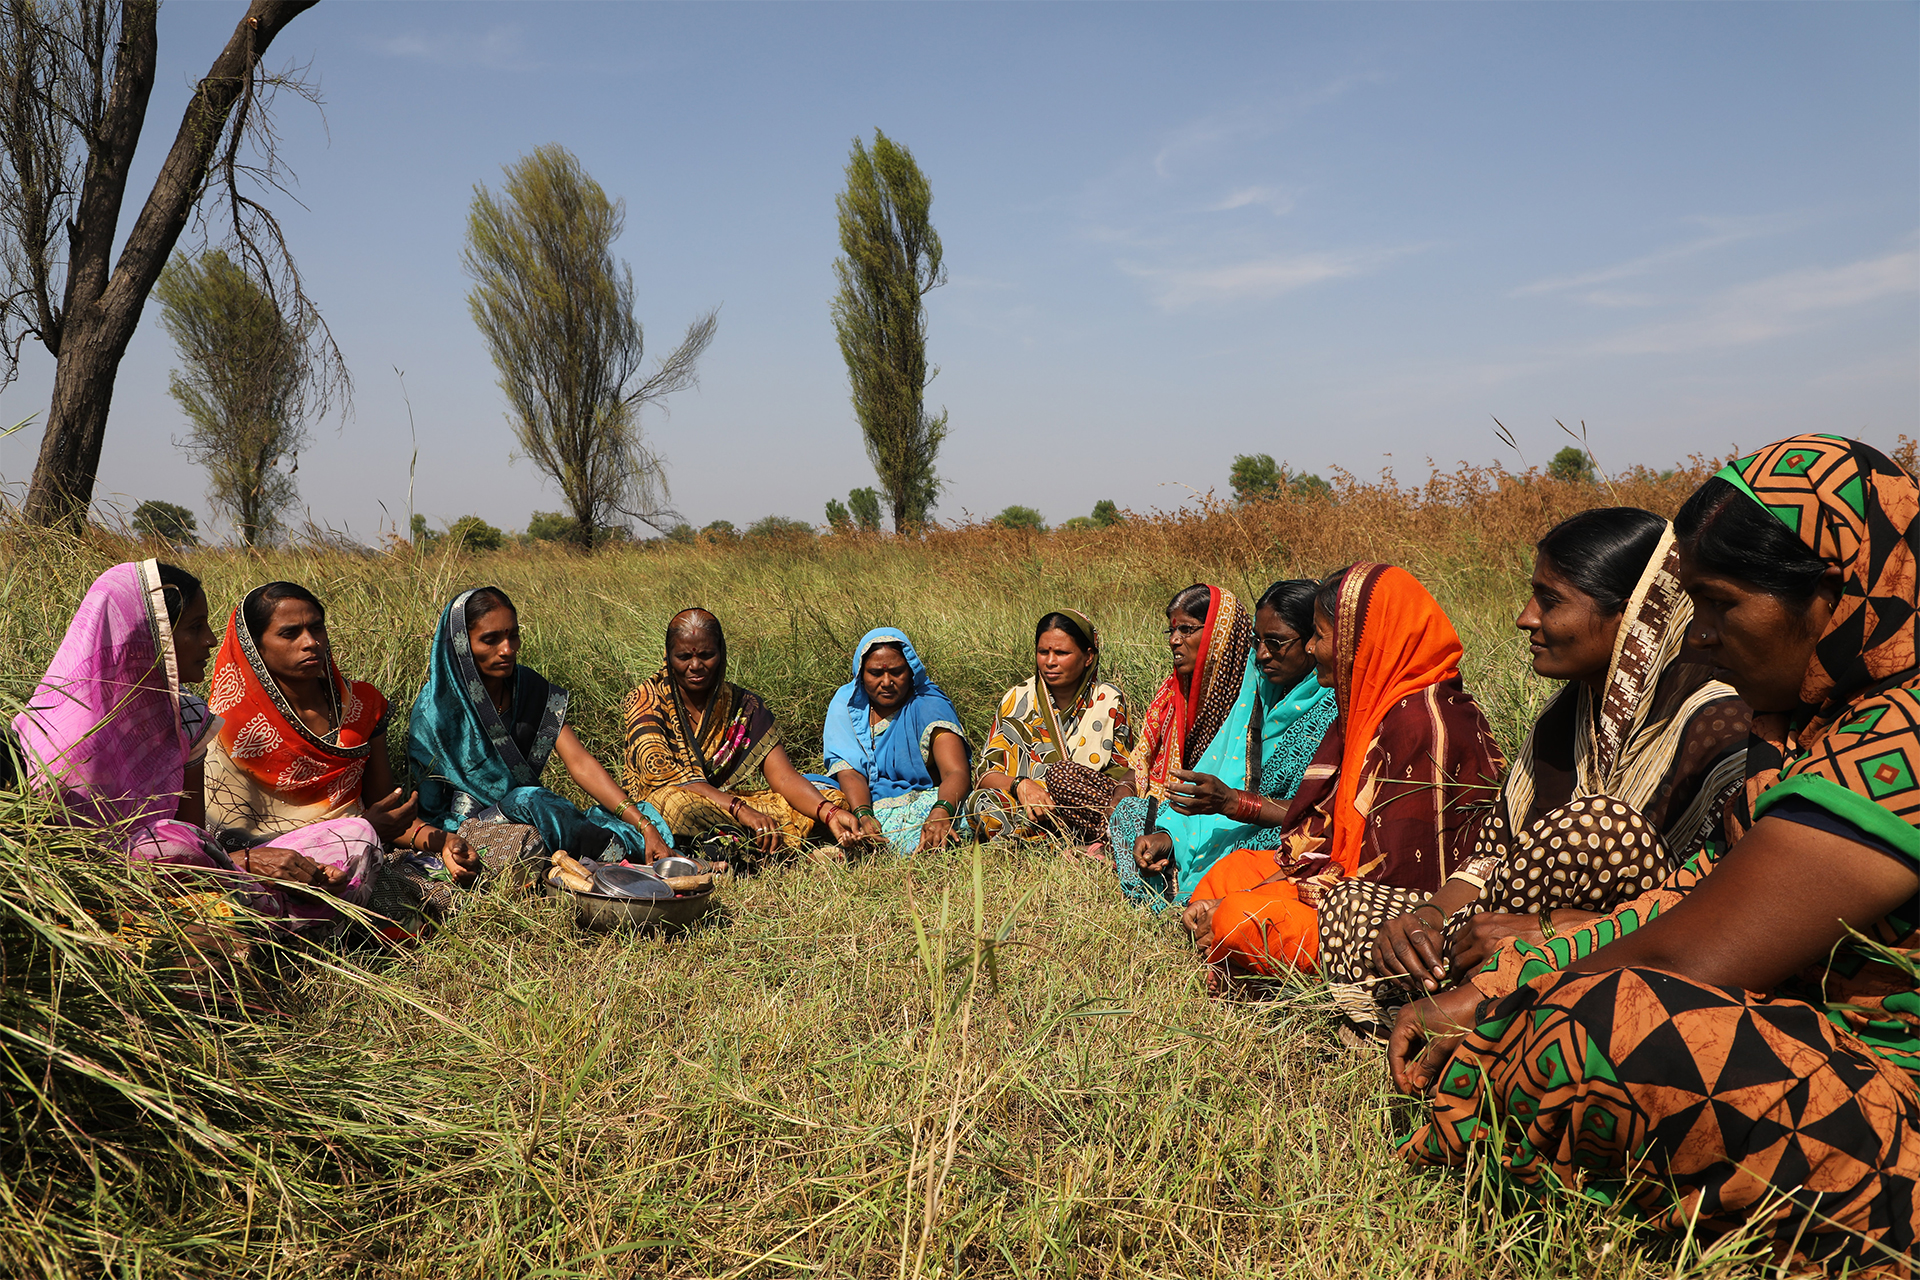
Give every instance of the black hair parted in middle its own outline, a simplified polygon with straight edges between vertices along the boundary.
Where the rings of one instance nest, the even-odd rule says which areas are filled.
[[[1310,579],[1280,580],[1271,584],[1256,602],[1255,610],[1270,608],[1278,613],[1283,623],[1304,639],[1313,632],[1313,609],[1319,583]]]
[[[312,605],[321,614],[321,623],[325,623],[325,608],[316,596],[303,586],[291,582],[274,581],[248,594],[242,609],[243,621],[252,640],[258,644],[278,605],[285,600],[296,600]]]
[[[1092,640],[1079,620],[1060,612],[1049,612],[1036,623],[1034,637],[1035,645],[1048,630],[1060,630],[1067,634],[1079,647],[1082,651],[1091,652],[1094,647]]]
[[[1166,609],[1167,617],[1177,613],[1205,621],[1211,602],[1211,590],[1207,584],[1194,584],[1179,591],[1170,601]]]

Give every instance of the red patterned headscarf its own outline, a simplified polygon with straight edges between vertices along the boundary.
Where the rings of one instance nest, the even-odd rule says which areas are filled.
[[[367,757],[386,725],[388,700],[370,684],[347,680],[328,657],[328,679],[332,682],[338,707],[337,731],[328,738],[315,734],[289,706],[262,659],[242,618],[245,603],[230,616],[214,665],[208,705],[223,718],[218,742],[237,767],[289,806],[336,806],[359,797]]]
[[[1759,715],[1754,720],[1755,748],[1750,754],[1749,792],[1757,818],[1766,805],[1789,794],[1805,794],[1826,808],[1838,809],[1862,828],[1913,840],[1911,833],[1887,826],[1890,819],[1907,828],[1920,823],[1920,692],[1916,692],[1916,550],[1920,548],[1920,487],[1904,469],[1867,444],[1837,436],[1810,433],[1785,440],[1728,464],[1718,475],[1781,520],[1808,548],[1842,572],[1841,596],[1802,681],[1802,701],[1816,709],[1811,720],[1795,729],[1786,715]]]
[[[1156,692],[1148,708],[1128,764],[1144,783],[1147,794],[1164,798],[1168,779],[1174,770],[1187,769],[1202,756],[1236,703],[1252,646],[1253,628],[1251,617],[1233,592],[1209,585],[1209,603],[1193,672],[1187,683],[1171,673]]]

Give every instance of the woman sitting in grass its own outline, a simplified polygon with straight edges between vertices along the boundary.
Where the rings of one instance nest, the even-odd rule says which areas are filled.
[[[59,795],[72,821],[101,829],[133,859],[206,873],[210,907],[226,902],[225,893],[292,928],[317,933],[331,928],[339,919],[324,898],[364,904],[370,892],[379,840],[372,825],[359,816],[339,816],[278,829],[268,842],[226,850],[204,827],[203,760],[221,723],[204,702],[182,688],[203,678],[214,641],[206,595],[191,573],[150,560],[114,566],[96,579],[76,612],[46,674],[13,727],[32,785]]]
[[[565,723],[570,695],[517,661],[522,639],[516,607],[497,586],[472,589],[457,597],[447,608],[430,650],[429,678],[414,703],[407,747],[423,820],[460,835],[470,846],[496,852],[501,863],[563,851],[576,858],[650,863],[671,850],[672,837],[665,819],[651,807],[633,801]],[[571,802],[538,784],[550,756],[556,754],[579,789],[598,803],[584,815]],[[493,866],[496,854],[482,853],[483,862]]]
[[[205,759],[206,826],[232,852],[274,843],[295,830],[344,818],[364,818],[383,842],[430,854],[446,877],[462,884],[473,877],[472,854],[463,840],[415,818],[416,800],[394,784],[386,747],[388,700],[370,684],[345,679],[334,662],[323,605],[297,583],[273,582],[253,590],[227,620],[223,642],[215,657],[209,704],[222,723]]]
[[[1477,968],[1503,939],[1517,935],[1533,942],[1581,925],[1655,885],[1719,834],[1723,809],[1743,785],[1750,714],[1731,687],[1713,678],[1712,668],[1682,646],[1694,612],[1675,575],[1680,553],[1667,521],[1639,508],[1607,508],[1582,513],[1558,525],[1539,541],[1529,598],[1515,622],[1530,637],[1534,672],[1565,683],[1533,726],[1470,856],[1435,894],[1364,880],[1344,880],[1329,889],[1321,904],[1321,972],[1337,985],[1405,975],[1428,992]],[[1358,1018],[1376,1019],[1373,993],[1353,988],[1342,1001]],[[1396,981],[1375,989],[1399,1004],[1407,995]]]
[[[1318,905],[1325,890],[1342,879],[1366,879],[1431,893],[1465,859],[1494,796],[1503,762],[1486,719],[1459,679],[1462,645],[1451,622],[1431,595],[1407,571],[1382,564],[1356,564],[1323,580],[1316,594],[1310,647],[1320,684],[1333,688],[1339,712],[1285,817],[1278,851],[1246,847],[1219,861],[1195,890],[1182,922],[1202,943],[1210,961],[1258,973],[1315,968],[1319,949]]]
[[[897,854],[944,847],[954,835],[954,822],[970,789],[970,748],[955,707],[928,673],[906,634],[884,626],[868,632],[855,647],[851,681],[835,691],[824,721],[822,751],[827,774],[806,776],[814,784],[835,786],[851,806],[865,835],[885,838]]]
[[[818,833],[844,846],[861,838],[859,820],[843,806],[839,790],[820,791],[791,764],[772,713],[756,694],[726,680],[727,646],[719,619],[701,608],[678,613],[668,624],[663,668],[629,695],[623,707],[625,779],[630,793],[643,799],[664,815],[676,836],[697,839],[719,832],[745,836],[765,855],[795,850]]]
[[[1316,680],[1306,646],[1316,583],[1298,580],[1275,583],[1261,596],[1249,627],[1233,593],[1198,584],[1176,595],[1167,612],[1174,669],[1154,699],[1131,767],[1135,778],[1145,778],[1147,796],[1120,800],[1111,819],[1116,870],[1129,897],[1156,908],[1183,904],[1217,859],[1237,848],[1272,847],[1281,835],[1281,822],[1335,714],[1333,695]],[[1181,706],[1190,688],[1197,690],[1194,731],[1180,733]]]
[[[969,801],[970,814],[981,834],[990,837],[1011,824],[1022,835],[1050,826],[1084,845],[1100,841],[1115,801],[1132,794],[1126,757],[1133,743],[1124,693],[1099,679],[1100,638],[1091,620],[1074,610],[1047,613],[1035,626],[1035,676],[1005,693],[991,736],[982,753],[976,791]]]
[[[1466,984],[1403,1008],[1388,1046],[1394,1085],[1426,1097],[1431,1117],[1400,1145],[1415,1164],[1499,1163],[1525,1186],[1626,1203],[1656,1229],[1711,1240],[1755,1227],[1783,1272],[1811,1263],[1861,1274],[1910,1274],[1920,1223],[1920,981],[1920,655],[1916,586],[1920,484],[1875,448],[1838,437],[1806,434],[1735,461],[1695,493],[1677,514],[1678,578],[1695,607],[1690,637],[1753,709],[1745,794],[1754,822],[1722,855],[1705,849],[1659,886],[1597,920],[1545,940],[1511,937]]]

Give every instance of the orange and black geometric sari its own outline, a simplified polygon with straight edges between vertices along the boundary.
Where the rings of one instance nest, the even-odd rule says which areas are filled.
[[[1481,1021],[1441,1069],[1427,1122],[1400,1144],[1414,1164],[1459,1164],[1479,1144],[1526,1185],[1633,1205],[1655,1228],[1713,1238],[1757,1223],[1781,1254],[1891,1274],[1912,1274],[1920,1209],[1920,895],[1835,949],[1833,955],[1767,993],[1725,990],[1652,968],[1566,974],[1566,967],[1672,907],[1713,870],[1703,853],[1662,885],[1591,925],[1543,944],[1507,943],[1471,982],[1486,998]],[[1756,716],[1749,752],[1749,799],[1756,818],[1793,796],[1920,866],[1920,671],[1916,671],[1916,553],[1920,485],[1874,448],[1840,437],[1808,434],[1781,442],[1733,463],[1721,477],[1777,516],[1844,577],[1839,601],[1806,673],[1802,698],[1818,710],[1806,722]]]

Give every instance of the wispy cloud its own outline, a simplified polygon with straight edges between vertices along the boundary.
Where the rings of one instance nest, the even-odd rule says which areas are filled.
[[[465,32],[407,33],[369,40],[370,47],[382,56],[453,66],[473,66],[505,70],[530,70],[537,64],[527,57],[526,41],[518,24],[497,24],[480,33]]]
[[[1365,274],[1379,269],[1393,259],[1416,250],[1410,247],[1384,250],[1335,251],[1299,254],[1271,254],[1223,265],[1186,268],[1120,264],[1127,273],[1157,285],[1156,301],[1163,309],[1178,310],[1197,304],[1270,299],[1325,281]]]
[[[1308,90],[1276,100],[1265,100],[1244,104],[1191,121],[1165,134],[1153,157],[1152,168],[1160,178],[1172,178],[1174,169],[1191,159],[1219,151],[1223,147],[1251,142],[1280,130],[1311,109],[1339,99],[1356,88],[1382,81],[1380,73],[1369,72],[1339,76]]]
[[[1920,252],[1910,248],[1836,267],[1797,269],[1729,289],[1701,303],[1691,315],[1634,328],[1595,343],[1589,350],[1609,354],[1662,354],[1732,348],[1759,343],[1816,326],[1838,313],[1894,297],[1920,297]]]
[[[1224,212],[1253,207],[1264,209],[1279,217],[1292,211],[1295,203],[1294,198],[1289,192],[1270,186],[1249,186],[1235,190],[1218,203],[1208,206],[1208,212]]]
[[[1609,266],[1582,273],[1539,280],[1513,289],[1509,297],[1524,297],[1579,290],[1642,276],[1726,246],[1787,229],[1795,221],[1782,215],[1747,218],[1695,218],[1706,230],[1706,234],[1692,240]],[[1584,300],[1600,305],[1621,305],[1607,300],[1617,296],[1604,292],[1587,294]]]

